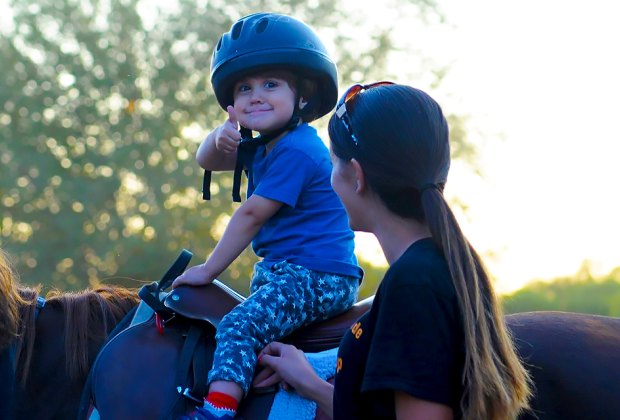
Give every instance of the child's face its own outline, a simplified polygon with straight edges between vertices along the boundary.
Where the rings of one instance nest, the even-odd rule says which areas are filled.
[[[276,75],[260,74],[246,77],[240,80],[235,84],[233,93],[234,105],[238,120],[242,126],[261,133],[267,133],[284,126],[290,119],[293,113],[296,95],[286,79]]]

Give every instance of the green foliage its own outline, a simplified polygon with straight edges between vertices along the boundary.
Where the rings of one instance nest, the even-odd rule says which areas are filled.
[[[362,283],[360,287],[359,296],[360,300],[375,294],[378,287],[388,267],[376,266],[371,264],[365,261],[361,258],[358,258],[358,262],[364,271],[364,278]]]
[[[216,103],[208,78],[213,45],[238,17],[264,9],[295,15],[317,28],[333,43],[343,85],[361,76],[368,81],[386,74],[387,57],[393,48],[389,23],[366,32],[342,30],[343,26],[362,19],[355,11],[341,9],[339,2],[324,0],[200,1],[152,2],[133,0],[39,0],[13,0],[14,28],[0,34],[0,180],[0,246],[13,256],[24,283],[43,283],[45,288],[77,289],[103,282],[135,286],[158,279],[183,247],[195,252],[194,263],[202,261],[216,243],[234,207],[230,199],[231,175],[214,175],[213,199],[206,204],[201,198],[202,172],[193,158],[201,138],[223,120],[223,113]],[[255,257],[248,249],[221,278],[244,294]],[[435,12],[433,1],[409,1],[404,7],[417,8],[422,16]],[[455,141],[465,141],[463,132]],[[354,48],[363,40],[365,48]]]
[[[620,266],[603,278],[594,278],[588,273],[580,273],[571,278],[559,278],[549,282],[536,282],[527,286],[511,295],[504,297],[504,307],[506,313],[526,312],[530,311],[551,310],[586,313],[620,317]]]

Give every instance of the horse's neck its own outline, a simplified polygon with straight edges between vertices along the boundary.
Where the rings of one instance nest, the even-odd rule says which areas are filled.
[[[29,374],[36,336],[36,326],[37,302],[38,290],[26,288],[20,290],[20,294],[26,303],[21,306],[20,311],[20,336],[15,345],[15,361],[17,368],[17,380],[24,384]]]

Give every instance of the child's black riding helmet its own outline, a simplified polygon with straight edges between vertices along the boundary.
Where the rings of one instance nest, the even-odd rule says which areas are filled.
[[[213,53],[211,65],[211,81],[217,100],[223,109],[233,104],[233,84],[246,74],[274,68],[282,68],[290,70],[296,75],[316,81],[318,89],[315,97],[306,99],[311,101],[318,118],[330,112],[336,104],[338,93],[337,70],[325,47],[315,32],[306,24],[289,16],[271,13],[256,13],[239,19],[220,39]]]

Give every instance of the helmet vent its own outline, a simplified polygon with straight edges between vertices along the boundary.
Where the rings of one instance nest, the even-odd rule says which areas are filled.
[[[216,47],[216,51],[219,51],[222,45],[222,38],[220,38]]]
[[[233,40],[237,40],[239,37],[241,33],[243,24],[243,21],[238,21],[233,27],[231,33],[232,31],[232,38]]]
[[[260,19],[256,26],[256,33],[260,33],[264,32],[267,27],[269,22],[267,18],[263,18],[261,19]]]

